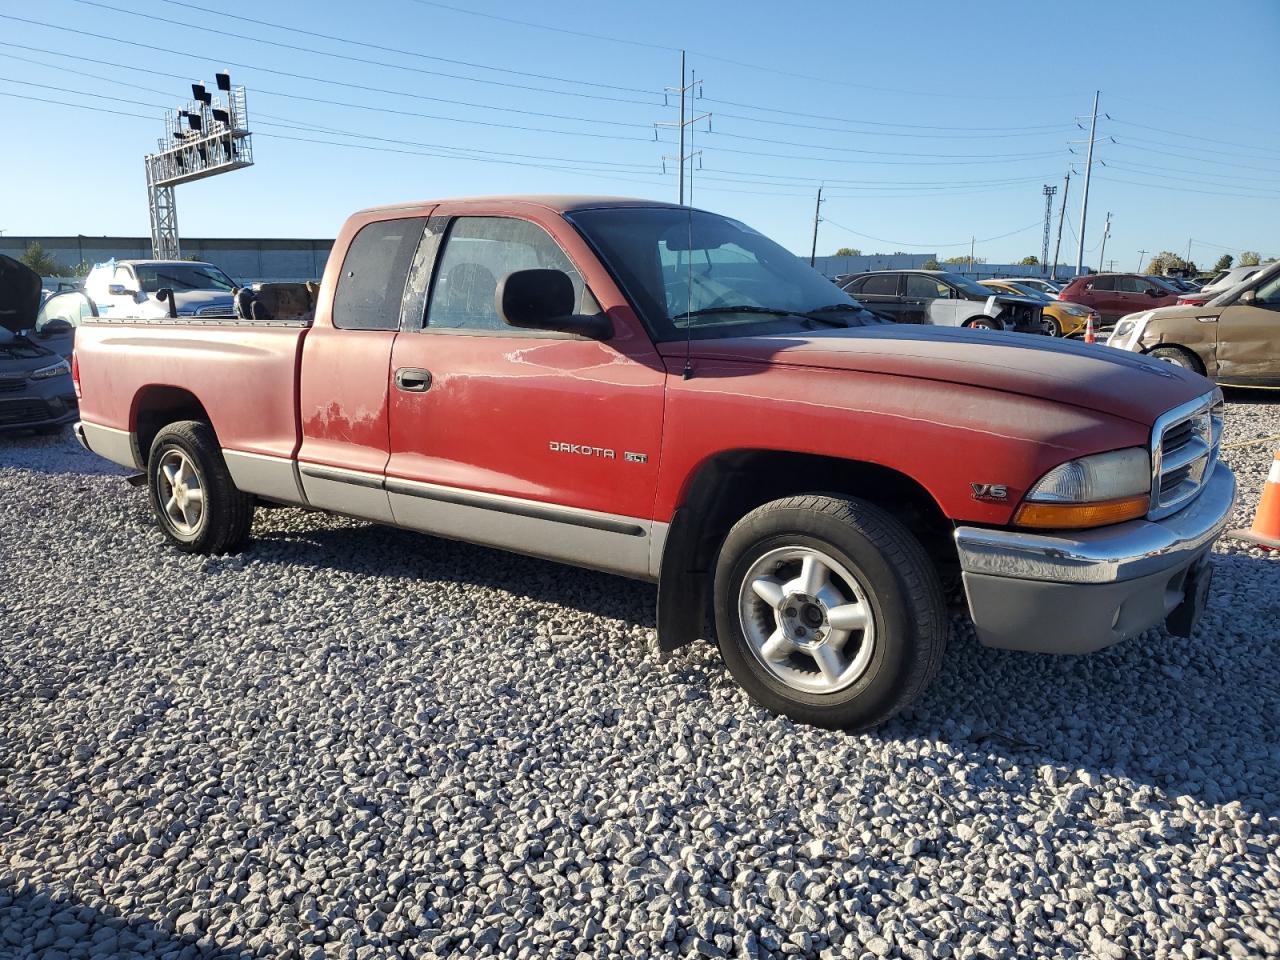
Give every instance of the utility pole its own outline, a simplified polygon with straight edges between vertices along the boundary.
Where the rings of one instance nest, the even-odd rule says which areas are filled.
[[[1189,268],[1191,253],[1192,238],[1188,238],[1187,253],[1184,259],[1184,264]]]
[[[1045,198],[1044,223],[1042,245],[1042,254],[1040,262],[1041,272],[1046,274],[1048,267],[1048,255],[1052,216],[1052,198],[1057,192],[1057,187],[1045,184],[1042,191]]]
[[[1102,267],[1105,262],[1105,249],[1107,240],[1110,232],[1111,216],[1111,212],[1107,211],[1099,259],[1099,266]]]
[[[1081,273],[1083,266],[1084,245],[1086,232],[1087,211],[1089,192],[1093,149],[1096,137],[1096,126],[1100,91],[1096,91],[1093,106],[1084,177],[1084,183],[1079,232],[1076,271],[1077,276]]]
[[[975,238],[971,234],[971,250],[969,260],[969,272],[973,274],[974,268],[974,252]]]
[[[822,184],[817,190],[817,198],[815,208],[810,264],[811,268],[815,266],[816,254],[816,247],[818,235],[818,226],[821,221],[820,214],[820,209],[822,201]]]
[[[1058,223],[1057,236],[1054,253],[1051,279],[1057,280],[1056,274],[1059,258],[1063,226],[1070,182],[1071,172],[1069,168],[1064,181],[1062,200]]]
[[[1135,272],[1140,273],[1142,272],[1142,263],[1144,258],[1147,251],[1145,249],[1141,249],[1139,253],[1139,259],[1137,267],[1135,268]]]
[[[701,93],[700,82],[696,80],[696,72],[686,84],[686,52],[681,49],[680,86],[665,88],[666,93],[679,95],[679,120],[675,122],[663,121],[654,123],[654,140],[658,141],[658,128],[677,128],[679,151],[677,156],[663,155],[663,172],[666,172],[665,161],[671,160],[678,164],[678,199],[681,206],[685,205],[685,166],[696,154],[692,152],[686,152],[686,129],[704,119],[708,121],[708,130],[710,130],[710,112],[698,116],[690,117],[686,108],[686,95],[694,92]],[[692,191],[690,188],[690,203]]]

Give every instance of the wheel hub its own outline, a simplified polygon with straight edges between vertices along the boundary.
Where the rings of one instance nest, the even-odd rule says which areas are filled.
[[[824,642],[829,634],[829,621],[825,605],[818,598],[802,593],[791,593],[786,596],[781,612],[780,627],[784,632],[798,647],[810,647]]]

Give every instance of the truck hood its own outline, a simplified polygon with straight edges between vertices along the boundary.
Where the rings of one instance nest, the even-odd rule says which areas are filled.
[[[40,306],[42,291],[42,281],[38,274],[17,260],[0,254],[0,327],[13,333],[32,329]]]
[[[1043,399],[1122,417],[1149,427],[1160,414],[1212,390],[1208,380],[1176,366],[1112,348],[1027,334],[893,324],[878,326],[749,337],[695,340],[688,346],[693,359],[820,368],[946,382]],[[675,341],[659,344],[661,354],[679,364],[685,355],[686,343]]]
[[[200,309],[210,307],[218,307],[225,308],[229,314],[234,312],[234,301],[231,294],[222,290],[189,290],[185,291],[175,291],[175,303],[180,314],[193,314]]]

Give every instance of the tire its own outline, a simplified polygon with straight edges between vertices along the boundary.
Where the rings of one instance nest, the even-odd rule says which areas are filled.
[[[1003,330],[1003,327],[999,325],[994,321],[986,317],[979,317],[966,322],[965,326],[971,329],[981,330],[996,331]]]
[[[1203,375],[1204,371],[1203,365],[1197,356],[1185,348],[1174,346],[1156,347],[1147,356],[1173,364]]]
[[[1061,338],[1063,335],[1063,330],[1061,325],[1056,319],[1049,317],[1043,317],[1042,324],[1045,335],[1056,338]]]
[[[162,427],[152,443],[148,460],[147,478],[150,503],[162,532],[169,541],[185,552],[204,554],[221,554],[238,550],[248,539],[253,519],[254,499],[236,488],[224,461],[217,439],[210,425],[199,421],[181,421]]]
[[[936,675],[949,630],[941,584],[927,554],[913,535],[888,513],[866,502],[841,496],[811,494],[774,501],[752,511],[732,528],[721,547],[714,579],[714,607],[719,650],[733,676],[756,702],[795,721],[832,729],[857,730],[877,725],[916,699]]]

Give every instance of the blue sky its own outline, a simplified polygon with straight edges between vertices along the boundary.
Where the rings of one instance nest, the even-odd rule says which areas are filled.
[[[665,108],[661,89],[678,83],[680,46],[704,88],[694,107],[714,116],[693,135],[703,168],[693,174],[694,203],[743,219],[798,252],[808,253],[815,190],[826,183],[819,251],[966,253],[972,235],[979,255],[995,263],[1041,252],[1042,183],[1061,184],[1070,162],[1082,173],[1085,131],[1074,125],[1101,89],[1101,119],[1086,233],[1086,262],[1096,263],[1105,213],[1114,215],[1106,258],[1132,270],[1141,250],[1186,249],[1203,265],[1246,248],[1280,256],[1280,2],[1244,0],[1231,6],[1191,2],[951,3],[674,2],[501,4],[498,0],[223,1],[217,14],[190,0],[1,0],[0,12],[85,33],[0,18],[0,93],[89,105],[89,110],[0,95],[0,229],[9,234],[147,234],[143,154],[155,149],[164,110],[225,64],[247,86],[257,165],[178,189],[178,219],[184,236],[333,237],[344,216],[362,206],[411,199],[508,192],[604,193],[675,199],[674,143],[654,142],[653,122],[675,119],[675,99]],[[1082,176],[1072,175],[1062,259],[1074,262]],[[251,24],[224,14],[293,26],[370,46]],[[504,17],[631,42],[619,42],[507,22]]]

